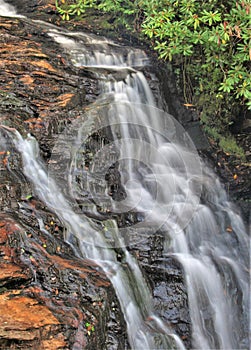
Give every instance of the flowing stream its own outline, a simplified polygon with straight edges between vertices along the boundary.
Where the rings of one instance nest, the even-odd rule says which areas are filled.
[[[93,260],[100,265],[113,285],[126,321],[129,341],[132,349],[185,349],[182,341],[162,319],[155,314],[150,290],[138,263],[128,248],[156,232],[161,232],[165,240],[164,256],[174,256],[182,265],[186,282],[192,326],[192,345],[194,349],[248,349],[247,336],[249,324],[249,239],[241,217],[233,204],[229,202],[227,196],[215,174],[203,164],[189,136],[174,118],[158,107],[143,72],[145,66],[149,64],[147,56],[142,50],[120,46],[104,38],[84,33],[73,33],[39,22],[56,42],[64,48],[74,65],[99,80],[100,94],[95,102],[85,111],[85,117],[75,121],[58,140],[53,151],[51,164],[48,169],[39,157],[39,145],[33,137],[24,138],[15,131],[15,144],[23,159],[23,172],[33,184],[37,195],[60,219],[66,228],[65,239],[76,248],[76,253]],[[115,220],[92,220],[75,208],[80,201],[85,209],[97,215],[102,212],[111,212],[116,214],[133,213],[136,218],[132,225],[119,228]],[[118,165],[124,196],[118,199],[111,197],[105,175],[114,164]],[[101,130],[109,130],[110,142],[100,144],[94,155],[90,154],[88,168],[83,158],[90,136]],[[0,14],[10,11],[0,0]]]

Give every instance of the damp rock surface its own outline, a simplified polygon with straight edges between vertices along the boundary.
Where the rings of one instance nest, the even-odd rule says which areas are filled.
[[[0,265],[1,269],[0,276],[0,310],[1,314],[0,337],[0,349],[80,349],[87,348],[105,349],[111,333],[117,348],[121,349],[125,348],[126,341],[121,334],[121,326],[118,315],[118,305],[112,289],[110,283],[99,269],[92,262],[76,258],[70,248],[61,241],[32,227],[28,227],[12,216],[2,214],[0,218]]]
[[[33,190],[29,182],[22,173],[22,162],[6,129],[1,129],[0,136],[1,143],[0,156],[0,207],[2,213],[0,219],[0,310],[1,314],[0,349],[104,349],[108,348],[121,349],[128,348],[125,326],[114,291],[110,283],[97,265],[90,261],[76,257],[76,253],[68,244],[64,243],[64,232],[59,219],[52,214],[33,194]],[[78,71],[70,66],[64,53],[47,35],[39,24],[32,26],[23,19],[0,18],[1,57],[0,62],[0,124],[16,129],[24,136],[33,135],[39,140],[41,156],[45,162],[49,161],[52,148],[59,132],[63,129],[82,113],[84,107],[98,96],[97,82],[92,79],[78,76]]]
[[[232,200],[236,201],[240,209],[247,224],[250,219],[250,196],[251,192],[250,173],[250,162],[251,158],[250,147],[251,136],[250,135],[250,126],[248,123],[250,119],[250,113],[246,120],[248,125],[238,124],[234,133],[238,143],[244,150],[246,161],[241,161],[237,158],[229,154],[222,151],[217,143],[205,135],[199,121],[199,112],[194,108],[187,107],[181,92],[181,88],[177,82],[172,65],[159,60],[155,51],[151,50],[148,44],[141,39],[136,32],[127,31],[123,28],[114,28],[111,21],[111,25],[107,27],[107,19],[103,19],[104,14],[91,12],[83,20],[67,21],[62,21],[57,13],[54,0],[26,1],[7,0],[6,2],[16,7],[18,13],[34,19],[43,20],[73,30],[83,30],[105,35],[122,44],[131,45],[145,49],[151,59],[154,73],[159,80],[161,88],[156,90],[156,85],[149,82],[157,101],[161,93],[167,103],[166,108],[183,126],[191,137],[202,156],[214,169],[221,179],[222,184]],[[91,94],[87,94],[88,98],[92,99]],[[41,41],[44,35],[39,34]],[[91,92],[93,88],[89,85]]]
[[[4,349],[55,349],[129,349],[124,318],[112,287],[107,279],[97,266],[89,261],[76,258],[76,250],[64,243],[64,230],[58,218],[34,195],[32,186],[23,174],[21,159],[12,142],[10,135],[6,129],[1,129],[0,172],[1,181],[0,190],[0,206],[3,213],[1,220],[1,282],[1,310],[12,310],[0,331],[0,346]],[[0,88],[0,123],[10,128],[15,128],[24,136],[34,135],[39,142],[41,158],[50,166],[50,162],[60,161],[51,157],[52,150],[61,132],[75,121],[82,118],[87,107],[100,93],[97,81],[92,77],[86,76],[70,63],[66,54],[47,34],[40,22],[31,24],[22,19],[0,18],[1,59],[0,64],[1,75]],[[155,310],[181,336],[185,343],[189,344],[190,322],[187,310],[187,299],[181,268],[177,267],[177,276],[170,282],[168,272],[163,275],[161,264],[155,260],[161,257],[163,247],[158,242],[158,236],[152,240],[132,249],[135,256],[139,261],[152,288]],[[123,199],[124,191],[120,183],[120,175],[115,165],[107,174],[106,180],[112,196],[118,200]],[[139,214],[116,215],[118,225],[130,225],[139,219]],[[86,160],[90,151],[95,152],[95,146],[102,137],[106,141],[109,135],[94,135],[86,152]],[[93,219],[100,220],[114,218],[108,213],[101,213]],[[164,293],[159,294],[161,285]]]

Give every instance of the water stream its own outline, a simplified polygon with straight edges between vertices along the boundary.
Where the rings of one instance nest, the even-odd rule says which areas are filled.
[[[126,321],[129,341],[132,349],[185,349],[181,339],[155,314],[150,290],[138,263],[128,248],[156,232],[161,232],[165,240],[165,256],[173,256],[182,264],[186,282],[192,326],[192,345],[194,349],[248,349],[247,336],[249,321],[249,239],[242,218],[233,204],[229,202],[227,196],[215,174],[203,164],[189,136],[174,118],[158,107],[143,72],[145,65],[150,64],[144,51],[120,46],[104,38],[84,33],[73,33],[39,22],[56,42],[64,48],[74,65],[96,77],[100,85],[100,97],[85,111],[85,117],[75,121],[65,133],[58,138],[52,156],[57,164],[57,168],[52,164],[48,169],[39,157],[39,146],[33,137],[24,138],[15,131],[15,144],[23,159],[23,172],[33,184],[37,195],[60,219],[66,229],[65,240],[76,247],[76,253],[93,260],[100,265],[113,285]],[[134,213],[137,218],[133,225],[118,228],[116,220],[92,220],[75,208],[80,199],[83,206],[96,215],[103,211],[117,214]],[[95,154],[91,154],[87,168],[83,157],[89,137],[101,130],[110,130],[110,142],[100,144]],[[107,186],[106,173],[117,163],[125,195],[117,200],[112,197]],[[7,9],[1,0],[0,10]],[[123,260],[117,258],[118,249]],[[231,227],[231,235],[227,229]]]

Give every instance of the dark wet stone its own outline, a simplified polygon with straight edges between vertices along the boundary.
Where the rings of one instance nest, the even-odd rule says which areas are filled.
[[[145,276],[152,289],[153,300],[154,308],[156,312],[183,341],[187,348],[191,348],[191,322],[189,314],[187,291],[185,286],[183,270],[177,260],[164,254],[164,237],[160,231],[159,233],[149,234],[148,238],[136,243],[129,248],[137,258],[143,270]]]
[[[76,348],[77,344],[82,348],[104,349],[108,341],[106,337],[111,333],[111,321],[118,332],[112,332],[114,342],[113,346],[117,345],[116,349],[125,349],[121,344],[126,345],[126,337],[121,336],[121,327],[125,326],[119,322],[119,317],[114,320],[113,313],[119,314],[118,304],[110,283],[95,265],[83,259],[77,259],[70,248],[61,240],[56,239],[48,233],[44,233],[34,228],[27,226],[9,216],[1,215],[0,220],[0,264],[1,268],[0,275],[0,305],[1,313],[9,316],[2,324],[0,330],[0,348],[14,348],[29,349],[38,346],[42,347],[44,343],[57,338],[59,346],[50,348]],[[86,324],[92,324],[95,329],[88,333]],[[46,325],[47,332],[43,331]],[[110,305],[113,299],[113,306]],[[37,305],[41,305],[38,310]]]
[[[125,325],[114,291],[110,283],[97,266],[83,259],[78,259],[70,246],[64,242],[61,222],[35,197],[31,186],[22,173],[22,164],[20,157],[12,143],[11,136],[5,129],[1,128],[0,133],[1,146],[0,153],[0,207],[3,214],[0,224],[0,300],[1,313],[9,314],[12,323],[8,331],[3,321],[0,331],[0,349],[57,349],[61,348],[78,349],[104,349],[111,345],[115,349],[124,349],[128,347]],[[44,34],[39,26],[31,32],[29,24],[21,20],[1,18],[1,72],[0,101],[1,123],[15,128],[25,135],[31,133],[39,140],[42,157],[46,160],[50,159],[51,151],[58,134],[62,130],[83,111],[83,106],[89,104],[85,96],[92,91],[94,99],[99,93],[96,82],[82,76],[80,85],[77,70],[71,70],[66,67],[67,63],[64,53]],[[32,325],[32,313],[37,313],[37,324]],[[23,317],[9,311],[18,305],[18,312]],[[28,308],[21,308],[22,303],[35,306]],[[22,324],[25,319],[31,323],[25,328]],[[94,331],[87,328],[89,323],[94,327]],[[41,319],[47,319],[48,323],[43,323]],[[43,223],[44,228],[39,224],[38,219]],[[15,295],[13,302],[9,295]],[[35,308],[39,303],[40,309]],[[116,319],[112,316],[116,312]]]

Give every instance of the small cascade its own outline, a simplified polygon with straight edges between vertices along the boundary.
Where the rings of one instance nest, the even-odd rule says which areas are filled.
[[[170,348],[185,349],[181,341],[153,312],[151,300],[151,294],[136,261],[125,248],[125,243],[120,235],[115,222],[111,220],[106,222],[103,229],[91,220],[74,212],[71,205],[63,195],[54,180],[48,177],[48,173],[38,155],[38,144],[32,136],[24,140],[18,132],[15,132],[15,146],[22,155],[24,173],[35,186],[37,194],[49,208],[55,212],[67,229],[65,239],[71,243],[72,237],[77,238],[78,247],[84,256],[95,261],[103,270],[111,281],[114,287],[121,305],[128,328],[128,335],[131,347],[134,349],[166,349]],[[114,245],[122,249],[123,263],[118,261]],[[107,230],[112,238],[113,244],[110,244],[106,237]],[[151,320],[149,327],[147,320]]]
[[[172,116],[158,108],[143,71],[149,61],[144,51],[117,45],[107,39],[84,33],[73,33],[42,23],[50,36],[65,49],[75,67],[84,72],[88,72],[99,81],[101,92],[96,101],[86,109],[85,116],[72,123],[55,145],[53,157],[57,158],[60,151],[62,156],[55,169],[53,160],[48,170],[39,157],[39,147],[33,136],[24,139],[15,131],[14,142],[23,159],[23,172],[33,184],[37,195],[60,219],[66,229],[65,240],[70,243],[78,254],[95,261],[103,270],[112,283],[126,321],[131,349],[185,349],[182,341],[154,312],[151,292],[138,263],[127,248],[157,232],[161,232],[165,240],[164,256],[176,258],[182,266],[186,282],[192,328],[192,349],[246,349],[249,323],[249,268],[250,244],[246,229],[237,208],[229,202],[227,196],[215,174],[203,164],[192,141],[183,128]],[[96,215],[105,212],[117,214],[132,213],[136,218],[132,226],[118,227],[115,219],[92,220],[75,208],[80,202]],[[101,130],[110,134],[109,142],[101,143],[95,154],[91,154],[87,168],[83,158],[90,135]],[[115,200],[109,192],[106,179],[107,173],[117,165],[125,195]],[[0,11],[3,2],[0,0]]]
[[[0,0],[0,16],[13,17],[24,17],[18,14],[17,13],[14,7],[13,6],[8,4],[2,0]]]

